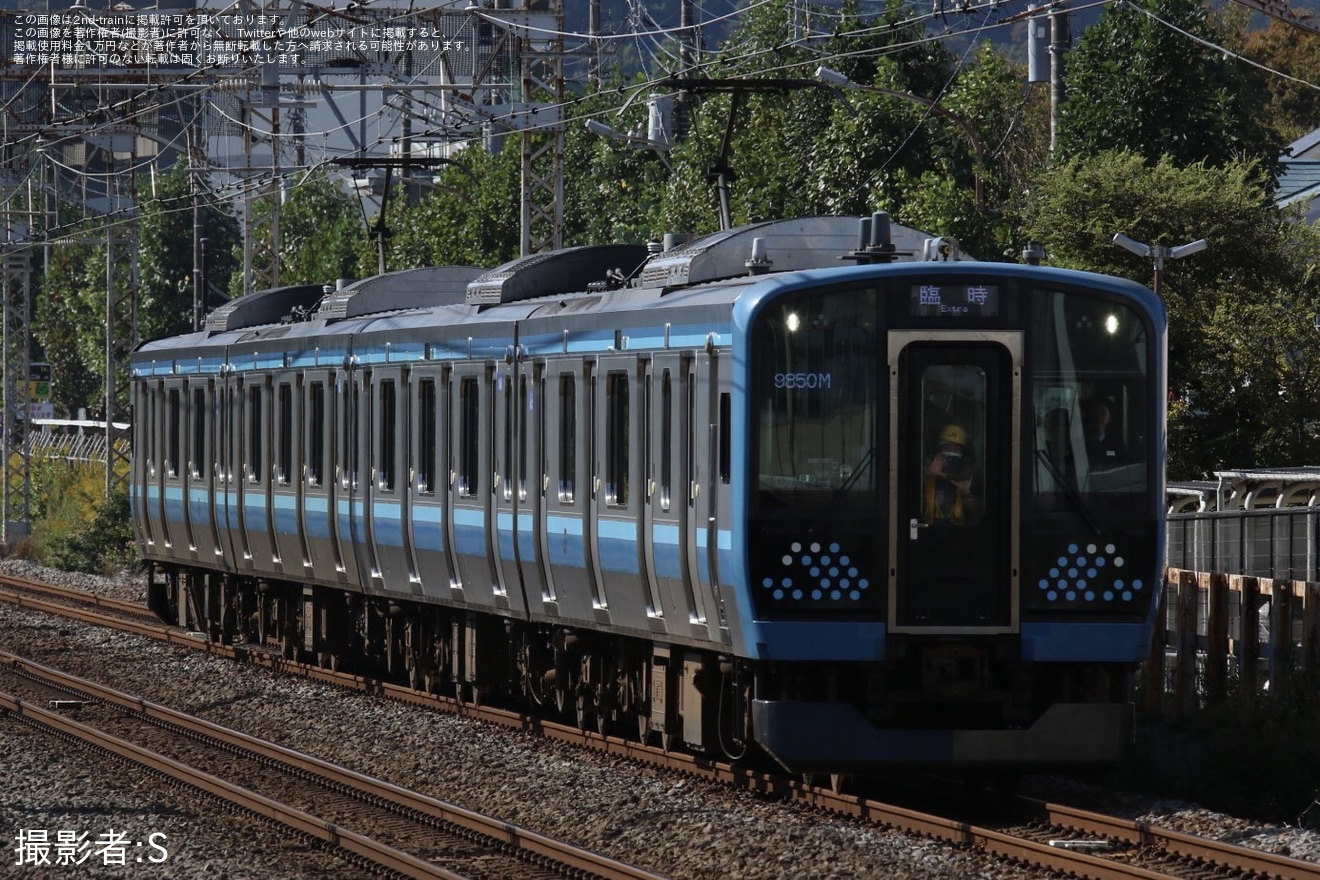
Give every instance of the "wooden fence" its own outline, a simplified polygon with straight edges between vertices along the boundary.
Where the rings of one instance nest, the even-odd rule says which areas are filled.
[[[1232,680],[1236,685],[1232,690],[1242,699],[1252,699],[1265,690],[1274,695],[1285,691],[1297,670],[1320,670],[1320,583],[1313,582],[1167,569],[1160,597],[1156,627],[1144,672],[1143,702],[1147,711],[1182,716],[1207,703],[1227,698]],[[1157,681],[1162,687],[1148,686]]]

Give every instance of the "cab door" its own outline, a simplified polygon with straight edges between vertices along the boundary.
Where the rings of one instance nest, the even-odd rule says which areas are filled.
[[[889,457],[892,481],[891,504],[889,619],[891,632],[987,633],[1014,632],[1018,626],[1018,494],[1021,357],[1020,333],[895,331],[888,334],[892,430]]]

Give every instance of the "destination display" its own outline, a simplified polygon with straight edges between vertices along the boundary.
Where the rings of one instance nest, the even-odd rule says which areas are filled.
[[[921,284],[910,287],[909,314],[918,317],[936,317],[961,318],[997,316],[999,312],[999,289],[997,285],[974,284]]]

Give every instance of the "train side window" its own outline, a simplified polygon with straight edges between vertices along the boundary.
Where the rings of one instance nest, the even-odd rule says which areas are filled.
[[[418,385],[418,439],[417,488],[420,493],[433,494],[435,490],[435,478],[437,462],[437,401],[435,380],[427,378],[420,381]]]
[[[379,456],[378,487],[387,491],[393,491],[395,486],[396,468],[397,406],[395,381],[386,379],[379,385],[379,429],[378,434],[380,451]]]
[[[168,444],[167,453],[166,472],[169,477],[178,477],[180,472],[179,463],[181,451],[181,410],[179,389],[171,387],[168,391],[167,400],[167,438]]]
[[[480,416],[479,395],[479,383],[475,377],[466,377],[461,380],[460,388],[458,485],[460,495],[470,497],[477,493],[479,486],[478,472],[480,464],[479,457]]]
[[[247,425],[248,424],[247,477],[250,482],[257,482],[261,480],[263,457],[262,439],[263,435],[262,404],[262,388],[258,384],[248,388]]]
[[[196,479],[206,478],[207,470],[206,415],[207,411],[206,398],[206,390],[201,388],[193,390],[192,423],[191,439],[192,443],[191,466],[191,476]]]
[[[324,464],[326,411],[325,402],[325,387],[323,382],[312,382],[309,388],[309,458],[307,464],[307,481],[310,486],[318,486],[322,485]]]
[[[281,484],[286,485],[290,484],[293,455],[293,402],[292,387],[290,383],[280,383],[277,389],[278,421],[278,445],[276,451],[276,479]]]
[[[630,409],[628,375],[623,372],[610,372],[606,380],[606,459],[605,463],[606,489],[606,504],[618,507],[627,506],[629,498],[629,477]]]
[[[562,503],[573,503],[575,496],[576,470],[576,387],[574,377],[566,374],[560,377],[559,388],[560,415],[559,458],[559,498]]]

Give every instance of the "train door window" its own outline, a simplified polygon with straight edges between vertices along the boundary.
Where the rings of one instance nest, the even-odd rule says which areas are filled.
[[[309,486],[318,486],[322,484],[324,469],[326,410],[324,382],[316,381],[309,386],[309,459],[307,463],[308,471],[307,477]]]
[[[346,406],[348,417],[343,420],[343,437],[344,475],[342,482],[344,486],[357,486],[360,460],[360,446],[357,433],[358,422],[362,417],[362,398],[360,385],[352,381],[346,392],[347,399]]]
[[[514,435],[515,403],[512,378],[508,377],[501,380],[504,413],[502,438],[503,442],[502,460],[500,469],[501,475],[501,490],[505,501],[512,499],[513,483],[513,476],[511,472],[513,465],[513,441]]]
[[[379,467],[377,482],[379,488],[388,491],[394,491],[397,469],[397,450],[396,446],[397,434],[397,411],[396,384],[392,379],[380,382],[378,411],[379,421],[378,437],[379,441]]]
[[[696,499],[696,467],[697,421],[696,416],[697,408],[696,384],[691,375],[687,384],[687,430],[684,479],[687,487],[687,502],[692,505]]]
[[[207,471],[206,463],[207,455],[206,432],[206,392],[204,388],[198,388],[193,391],[193,400],[191,416],[192,427],[191,432],[192,450],[190,468],[192,477],[196,479],[202,479],[206,477]]]
[[[576,384],[573,376],[566,374],[560,377],[559,392],[560,427],[559,436],[559,498],[561,502],[571,504],[575,497],[576,471]]]
[[[293,461],[293,389],[290,383],[285,382],[278,385],[277,390],[278,425],[277,430],[278,442],[276,450],[276,480],[283,485],[290,484]]]
[[[248,388],[247,403],[248,447],[247,466],[247,477],[250,482],[260,482],[263,465],[263,454],[262,386],[253,385]]]
[[[661,421],[660,432],[661,438],[659,487],[661,509],[667,512],[670,508],[672,473],[673,428],[672,419],[672,395],[671,372],[667,369],[662,372],[661,389]]]
[[[470,497],[477,493],[479,486],[478,472],[480,464],[479,457],[480,415],[479,396],[479,383],[476,377],[466,377],[461,380],[459,392],[459,439],[458,484],[460,495]]]
[[[417,488],[421,494],[433,494],[435,490],[435,480],[438,448],[437,443],[437,410],[436,384],[434,379],[426,378],[418,382],[418,415]]]
[[[519,376],[519,393],[518,410],[520,414],[518,427],[519,443],[519,464],[517,476],[518,494],[520,500],[525,500],[527,496],[528,450],[528,423],[531,418],[529,394],[529,384],[526,376]]]
[[[176,388],[172,388],[167,391],[167,428],[168,456],[166,465],[168,477],[178,477],[180,472],[179,461],[181,454],[181,418],[180,391]]]
[[[731,398],[729,393],[721,393],[719,407],[719,471],[721,482],[727,485],[730,481],[731,465]]]
[[[624,372],[610,372],[606,378],[606,439],[605,462],[606,504],[618,507],[626,506],[629,499],[629,484],[628,480],[630,431],[629,380],[628,374]]]
[[[937,522],[970,527],[981,522],[985,510],[984,499],[976,497],[986,484],[984,464],[985,438],[984,434],[987,375],[982,367],[975,365],[933,364],[925,369],[920,379],[921,423],[921,442],[916,450],[921,461],[909,470],[921,483],[915,496],[921,498],[921,521],[929,524]]]

